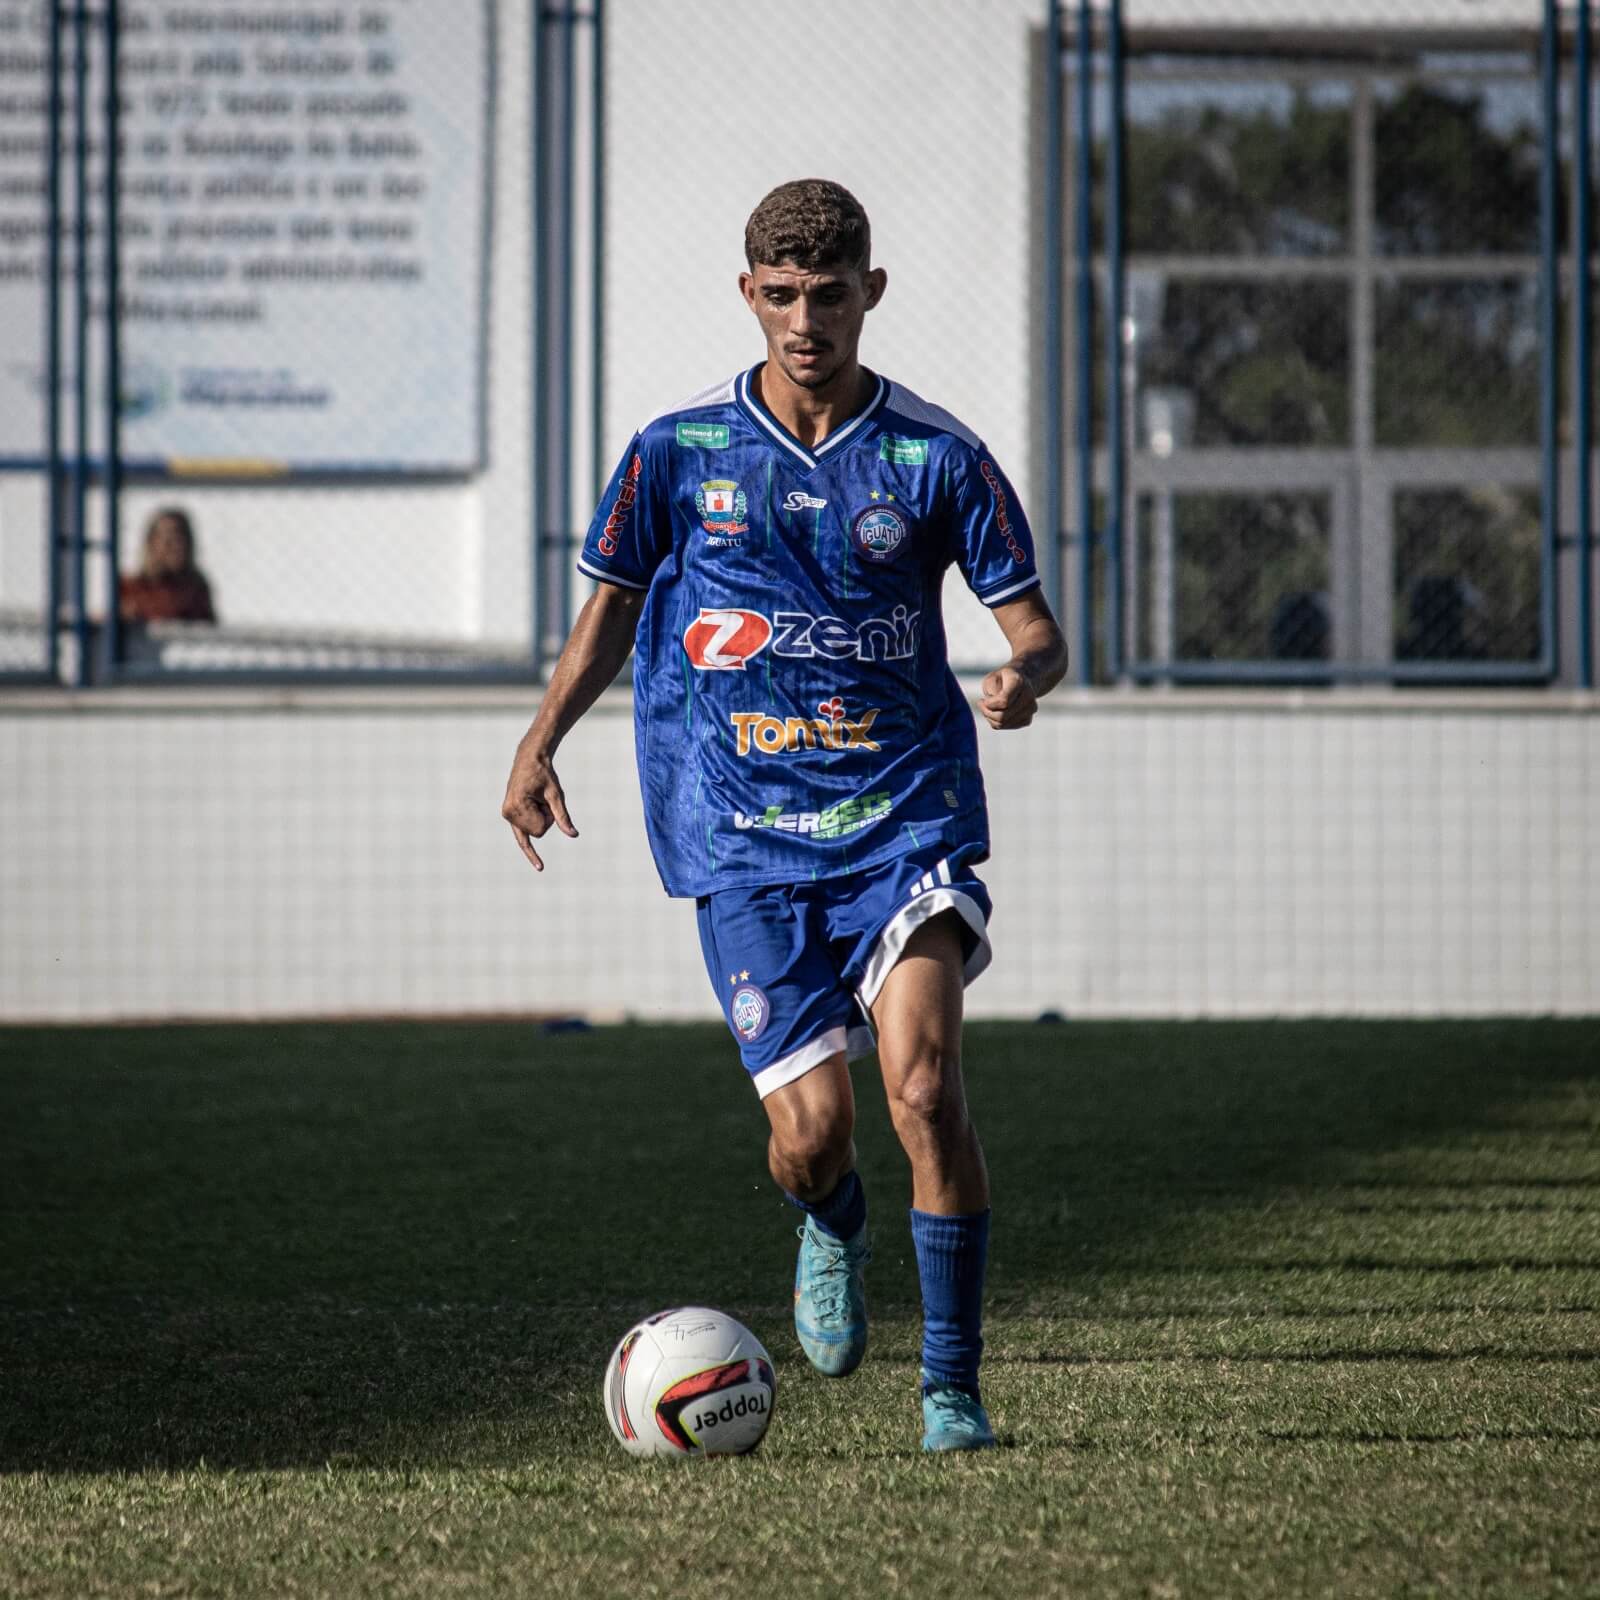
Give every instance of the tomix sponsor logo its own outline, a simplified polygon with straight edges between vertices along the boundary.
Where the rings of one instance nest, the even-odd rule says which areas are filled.
[[[825,508],[828,502],[823,498],[818,498],[799,490],[793,490],[788,493],[782,503],[782,509],[789,512],[795,512],[811,509],[819,510]]]
[[[1015,563],[1021,564],[1026,562],[1027,556],[1013,533],[1009,516],[1008,501],[1002,481],[992,465],[986,460],[980,463],[980,473],[991,490],[995,500],[996,524]]]
[[[637,485],[642,472],[642,458],[636,453],[620,484],[616,502],[608,517],[598,541],[600,555],[607,557],[614,555],[617,548],[617,539],[626,523],[637,497]]]
[[[825,839],[833,839],[853,833],[890,814],[893,809],[891,792],[884,791],[847,800],[819,812],[787,812],[777,805],[769,806],[762,814],[750,816],[737,809],[734,814],[735,828],[742,830],[769,828],[779,831]]]
[[[870,737],[870,732],[882,709],[877,707],[866,710],[859,719],[847,719],[843,701],[836,697],[819,704],[817,718],[788,717],[780,718],[763,713],[734,712],[730,719],[736,733],[736,753],[743,758],[749,756],[753,749],[764,754],[792,753],[802,749],[861,749],[878,752],[882,747]]]
[[[756,612],[740,609],[702,609],[698,617],[685,631],[683,638],[684,648],[692,665],[701,670],[744,670],[747,662],[762,651],[773,636],[773,625],[766,617]]]

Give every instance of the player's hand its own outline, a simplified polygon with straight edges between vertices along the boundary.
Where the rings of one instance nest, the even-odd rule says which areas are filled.
[[[569,837],[575,838],[579,835],[569,815],[561,785],[548,754],[525,745],[519,747],[509,779],[501,813],[509,823],[519,848],[536,870],[543,871],[544,865],[533,843],[554,826]]]
[[[979,708],[987,723],[995,729],[1011,729],[1025,727],[1032,721],[1038,706],[1038,698],[1027,678],[1013,666],[1007,665],[987,675],[982,681]]]

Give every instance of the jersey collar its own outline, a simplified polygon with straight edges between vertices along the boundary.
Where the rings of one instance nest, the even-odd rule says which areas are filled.
[[[856,435],[881,406],[887,395],[888,385],[882,376],[874,375],[876,388],[867,405],[845,424],[829,433],[823,441],[813,449],[805,446],[772,414],[756,394],[752,380],[759,365],[740,375],[735,384],[736,398],[741,408],[755,425],[810,469]]]

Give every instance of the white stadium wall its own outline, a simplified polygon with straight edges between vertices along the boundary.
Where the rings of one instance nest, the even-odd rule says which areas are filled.
[[[0,722],[0,1016],[8,1020],[383,1014],[585,1013],[596,1017],[689,1018],[715,1015],[687,905],[663,897],[643,839],[626,696],[610,695],[570,739],[559,763],[582,839],[553,839],[542,877],[524,864],[497,812],[505,772],[532,696],[203,695],[13,699]],[[1030,731],[982,738],[994,823],[995,964],[970,993],[979,1016],[1455,1015],[1600,1012],[1600,703],[1574,696],[1095,696],[1060,693]]]
[[[643,840],[626,695],[610,695],[571,738],[560,762],[583,839],[553,841],[543,877],[523,864],[497,811],[507,766],[536,691],[172,689],[85,693],[0,691],[0,1017],[7,1020],[405,1014],[715,1015],[688,908],[662,896]],[[970,995],[974,1015],[1408,1015],[1600,1012],[1600,698],[1373,692],[1326,694],[1057,693],[1031,732],[982,739],[995,823],[996,962]],[[939,0],[915,6],[812,0],[803,16],[746,0],[607,0],[603,467],[643,419],[760,353],[735,287],[743,217],[771,184],[804,173],[840,177],[867,203],[891,290],[868,327],[867,360],[971,422],[1038,509],[1047,449],[1041,431],[1041,0]],[[498,5],[486,468],[441,482],[131,488],[124,503],[131,535],[153,505],[177,498],[193,508],[225,625],[408,633],[519,652],[527,639],[532,506],[530,8]],[[42,498],[37,476],[0,473],[0,614],[40,607]],[[1536,26],[1534,0],[1349,0],[1341,23],[1379,29],[1394,18],[1457,43],[1469,30]],[[1304,28],[1305,6],[1279,0],[1126,0],[1132,27]],[[959,588],[950,595],[951,638],[966,660],[987,660],[999,641],[991,620]],[[578,391],[587,386],[587,270],[578,252]],[[583,425],[574,447],[579,518],[596,469]],[[750,106],[779,99],[791,110],[749,133]]]

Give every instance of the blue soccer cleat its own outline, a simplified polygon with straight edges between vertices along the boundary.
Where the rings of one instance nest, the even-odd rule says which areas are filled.
[[[859,1365],[866,1349],[868,1328],[864,1288],[864,1269],[871,1257],[865,1226],[850,1240],[842,1242],[822,1231],[810,1217],[798,1231],[801,1243],[797,1262],[794,1295],[794,1320],[797,1337],[806,1356],[821,1374],[831,1377],[845,1377]]]
[[[925,1378],[923,1398],[924,1437],[921,1445],[924,1451],[939,1452],[977,1450],[996,1447],[996,1440],[984,1408],[977,1398],[961,1389]]]

